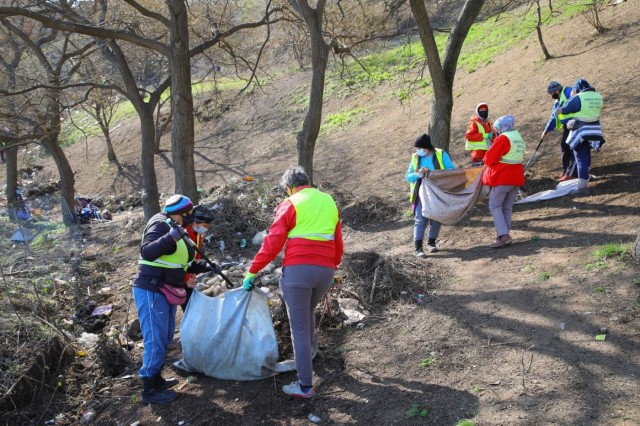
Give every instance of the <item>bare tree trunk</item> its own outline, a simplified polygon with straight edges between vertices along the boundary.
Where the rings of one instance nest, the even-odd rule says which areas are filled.
[[[153,118],[153,109],[146,111],[146,114],[139,112],[140,123],[142,140],[141,145],[141,161],[143,185],[142,201],[145,220],[149,220],[154,215],[160,211],[159,196],[155,166],[154,144],[155,140],[155,126]]]
[[[465,39],[471,26],[477,17],[484,3],[484,0],[467,0],[447,41],[443,62],[441,63],[439,54],[426,8],[423,0],[410,0],[411,9],[417,24],[421,40],[427,59],[427,63],[433,86],[434,94],[431,105],[431,117],[429,127],[429,133],[433,142],[434,146],[447,150],[449,149],[450,139],[451,114],[453,105],[453,98],[452,93],[458,57]]]
[[[189,44],[189,35],[186,4],[184,0],[166,0],[169,9],[170,20],[169,62],[171,77],[171,87],[173,119],[172,129],[172,156],[174,167],[176,192],[187,196],[197,203],[198,199],[197,187],[194,164],[194,127],[193,102],[191,88],[191,78]]]
[[[75,180],[73,171],[64,153],[57,140],[57,134],[51,134],[43,139],[43,144],[51,155],[57,167],[60,178],[61,186],[61,190],[63,221],[66,226],[70,226],[77,223],[77,219],[74,208]]]
[[[546,60],[552,59],[552,56],[550,55],[544,42],[541,28],[542,24],[542,17],[541,13],[540,0],[535,0],[536,4],[537,22],[536,29],[538,40]]]
[[[99,125],[104,135],[107,148],[107,153],[108,161],[112,163],[118,164],[117,156],[116,155],[111,138],[110,137],[110,132],[108,127],[103,124],[99,119]]]
[[[18,146],[13,146],[11,147],[5,148],[6,170],[6,193],[5,191],[8,206],[14,206],[17,200],[16,194],[18,174],[17,162],[18,162]]]
[[[309,30],[311,43],[312,77],[309,106],[302,129],[297,135],[298,165],[303,167],[307,173],[312,184],[313,182],[313,159],[315,146],[321,124],[326,69],[330,47],[324,40],[322,30],[322,25],[324,1],[317,3],[316,9],[311,9],[307,1],[296,1],[299,6],[298,10],[305,21]]]

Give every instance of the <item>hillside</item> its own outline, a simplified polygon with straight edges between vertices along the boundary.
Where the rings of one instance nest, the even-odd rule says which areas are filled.
[[[583,76],[604,95],[603,129],[608,143],[593,157],[591,195],[515,206],[513,228],[514,245],[500,250],[487,249],[495,231],[485,201],[457,226],[443,227],[438,244],[441,251],[423,260],[414,257],[404,177],[416,135],[425,132],[429,115],[429,98],[419,95],[401,104],[394,96],[393,84],[329,98],[323,114],[363,108],[359,121],[321,135],[316,148],[315,178],[320,187],[336,195],[344,218],[346,262],[367,283],[376,279],[372,266],[379,259],[401,278],[359,327],[323,326],[321,333],[322,354],[314,363],[319,395],[311,404],[301,404],[274,390],[292,375],[254,382],[227,382],[201,376],[191,383],[179,372],[181,399],[166,407],[147,407],[132,402],[130,395],[139,389],[135,378],[106,379],[89,391],[86,378],[62,424],[77,424],[82,414],[94,409],[99,424],[256,424],[303,425],[312,412],[325,424],[413,424],[454,425],[466,418],[478,425],[627,425],[640,424],[640,335],[640,268],[626,255],[601,253],[604,245],[624,246],[635,240],[640,224],[640,139],[633,122],[640,113],[640,91],[637,80],[640,64],[640,1],[630,0],[607,9],[602,17],[609,31],[597,36],[581,16],[546,30],[545,40],[554,60],[544,61],[534,36],[470,74],[460,69],[456,79],[450,155],[460,168],[469,165],[463,142],[467,120],[481,100],[489,103],[491,118],[511,113],[528,146],[527,158],[536,146],[552,105],[545,89],[550,79],[569,84]],[[308,89],[309,73],[294,73],[277,77],[261,92],[238,101],[214,120],[198,124],[195,163],[199,186],[207,190],[250,174],[259,183],[275,183],[288,165],[296,162],[295,133],[301,125],[305,107],[296,100]],[[125,123],[113,132],[114,146],[124,169],[121,173],[107,163],[101,143],[77,144],[66,149],[80,194],[125,195],[140,190],[137,123]],[[139,232],[121,227],[129,215],[120,212],[114,225],[95,225],[85,231],[87,251],[104,253],[114,268],[106,283],[118,291],[108,301],[126,308]],[[559,171],[559,135],[547,138],[528,173],[528,190],[552,189]],[[168,195],[174,191],[169,139],[163,138],[164,153],[156,161],[160,191]],[[41,180],[56,176],[50,161],[36,177]],[[121,308],[111,321],[125,323],[125,312]],[[606,341],[595,341],[595,334],[606,334]],[[130,354],[139,363],[140,348]],[[249,249],[239,255],[250,259]],[[112,250],[115,239],[121,251]],[[179,346],[170,355],[180,356]]]

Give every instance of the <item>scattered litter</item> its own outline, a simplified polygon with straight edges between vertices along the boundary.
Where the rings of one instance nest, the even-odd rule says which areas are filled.
[[[361,322],[356,325],[356,329],[361,330],[365,327],[365,323]]]
[[[140,421],[136,421],[136,422],[130,424],[130,426],[140,426],[141,422]]]
[[[55,419],[51,419],[46,421],[45,420],[44,425],[46,426],[51,425],[55,425]]]
[[[606,334],[599,334],[595,336],[595,340],[598,341],[605,341],[607,336]]]
[[[257,232],[252,239],[252,244],[255,246],[261,245],[263,241],[267,234],[267,231],[259,231],[261,232]]]
[[[246,239],[242,239],[239,244],[240,248],[245,248],[247,245]]]
[[[197,379],[197,377],[195,376],[189,376],[186,378],[186,382],[188,383],[192,383],[196,381]]]
[[[561,323],[560,324],[560,328],[561,330],[565,330],[565,323],[563,322]]]
[[[110,287],[102,287],[99,291],[98,293],[101,294],[109,294],[112,290],[112,288]]]
[[[80,420],[80,424],[88,424],[92,422],[96,415],[96,414],[93,410],[89,410],[83,414]]]
[[[91,316],[106,315],[110,315],[112,311],[112,306],[110,305],[104,305],[102,306],[96,307],[91,314]]]
[[[156,422],[160,422],[162,418],[163,417],[158,417],[156,421]]]
[[[29,229],[22,228],[15,231],[15,232],[10,239],[12,241],[23,242],[27,242],[33,240],[34,237],[32,231]]]
[[[345,324],[350,324],[357,323],[361,321],[365,318],[365,315],[359,311],[358,301],[354,299],[348,298],[338,298],[338,304],[341,310],[347,317]]]
[[[185,422],[186,421],[182,420],[178,422],[178,426],[181,426],[185,424]]]
[[[86,348],[91,348],[97,345],[99,338],[100,337],[96,334],[88,333],[84,331],[81,335],[81,337],[77,339],[78,342],[81,347]]]
[[[312,413],[310,414],[309,414],[308,418],[311,422],[315,423],[319,423],[321,420],[320,418]]]
[[[490,383],[488,384],[492,386],[496,386],[500,385],[501,382],[498,379],[498,381]]]
[[[87,356],[87,352],[83,350],[77,350],[75,354],[78,357],[83,357]]]
[[[407,295],[408,293],[408,292],[404,290],[399,293],[402,295]]]

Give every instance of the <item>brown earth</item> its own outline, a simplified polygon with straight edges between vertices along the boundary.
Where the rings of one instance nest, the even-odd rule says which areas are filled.
[[[360,123],[321,136],[316,149],[315,180],[342,201],[347,259],[375,252],[391,267],[407,272],[415,281],[399,283],[392,296],[372,306],[363,327],[322,326],[321,354],[314,364],[319,395],[312,403],[301,403],[280,393],[279,386],[294,379],[292,373],[257,382],[229,382],[201,376],[191,384],[181,372],[180,399],[165,407],[132,405],[130,396],[140,390],[136,378],[104,379],[109,392],[86,392],[67,419],[77,419],[94,404],[100,424],[261,424],[308,425],[307,415],[314,412],[324,424],[415,424],[454,425],[461,419],[471,419],[478,425],[640,425],[640,289],[639,268],[627,256],[594,261],[593,252],[606,243],[632,243],[640,227],[640,138],[634,122],[640,111],[639,73],[640,3],[635,0],[607,8],[602,17],[609,31],[597,36],[582,16],[545,30],[545,41],[555,59],[544,62],[534,36],[470,75],[461,70],[456,80],[451,155],[460,167],[468,162],[462,143],[467,120],[479,101],[488,101],[492,118],[512,112],[532,154],[551,107],[545,88],[550,79],[569,84],[582,75],[604,95],[605,105],[602,122],[607,143],[593,158],[591,195],[515,206],[513,228],[514,245],[497,251],[486,248],[495,235],[486,203],[480,203],[461,223],[441,230],[439,252],[422,261],[412,256],[412,221],[404,215],[406,188],[403,177],[408,164],[412,141],[428,124],[428,97],[419,96],[401,106],[393,96],[392,86],[331,98],[324,114],[361,107],[368,111]],[[276,182],[285,167],[296,162],[295,133],[301,125],[304,107],[292,101],[291,93],[305,94],[309,74],[298,74],[273,80],[269,86],[197,128],[196,165],[198,181],[204,189],[250,174],[259,182]],[[114,131],[115,149],[125,170],[119,174],[107,162],[103,146],[95,142],[67,149],[81,194],[127,194],[140,190],[136,124],[131,122]],[[559,136],[547,138],[528,174],[528,190],[551,189],[559,169]],[[112,321],[124,323],[129,301],[128,279],[132,278],[136,244],[125,243],[115,262],[123,262],[107,279],[118,292],[110,301],[119,305]],[[86,238],[98,250],[124,238],[126,214],[117,214],[115,224],[93,226]],[[166,151],[156,161],[160,190],[172,194],[171,152]],[[48,163],[38,179],[56,176]],[[140,362],[140,348],[132,351],[133,361]],[[595,341],[595,334],[606,333],[606,341]],[[251,251],[239,253],[249,259]],[[169,355],[180,356],[180,348]]]

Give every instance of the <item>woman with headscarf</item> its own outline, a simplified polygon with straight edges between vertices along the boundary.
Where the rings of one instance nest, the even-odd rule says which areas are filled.
[[[514,115],[502,116],[493,124],[497,135],[484,158],[486,168],[483,175],[483,183],[491,188],[489,199],[489,206],[493,219],[497,235],[496,240],[490,244],[490,248],[498,248],[513,243],[510,235],[512,211],[513,205],[516,200],[519,187],[525,184],[524,168],[523,164],[526,145],[518,131],[514,129]]]

